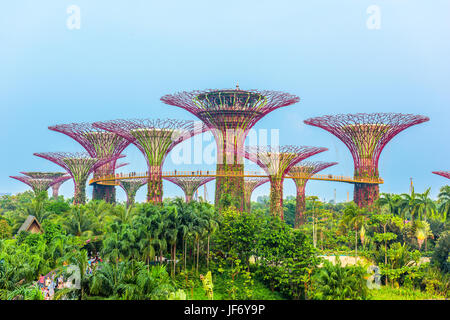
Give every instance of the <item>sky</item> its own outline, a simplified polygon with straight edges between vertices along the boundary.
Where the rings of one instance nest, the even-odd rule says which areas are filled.
[[[380,157],[379,172],[385,183],[379,187],[381,192],[408,193],[412,177],[416,192],[423,192],[430,186],[433,199],[447,180],[430,172],[449,169],[450,61],[450,2],[446,0],[423,1],[417,0],[343,0],[289,1],[285,0],[173,1],[54,0],[40,1],[1,1],[0,8],[0,118],[2,154],[0,158],[0,193],[14,193],[26,191],[29,186],[8,177],[23,171],[61,171],[60,167],[44,159],[33,156],[33,152],[82,151],[82,147],[68,136],[48,130],[48,126],[65,123],[137,118],[197,119],[183,109],[163,104],[160,96],[181,91],[215,88],[234,88],[238,81],[241,89],[279,90],[300,96],[301,102],[275,110],[256,124],[256,130],[278,130],[280,144],[328,147],[329,151],[316,155],[310,160],[337,161],[339,165],[326,169],[323,173],[352,176],[353,162],[349,151],[341,141],[326,131],[303,123],[304,119],[328,114],[390,112],[421,114],[429,117],[430,121],[405,130],[388,143]],[[335,197],[338,202],[353,196],[353,184],[310,180],[306,193],[327,201]],[[145,171],[145,159],[136,147],[132,145],[123,151],[129,164],[118,172]],[[214,168],[213,164],[176,165],[169,154],[163,170]],[[164,196],[182,196],[182,190],[167,181],[164,186]],[[69,180],[59,190],[66,197],[73,196],[73,183]],[[289,180],[284,183],[284,196],[295,195],[294,183]],[[252,199],[269,194],[269,184],[255,190]],[[207,184],[208,200],[213,199],[214,181]],[[137,193],[137,201],[145,201],[146,187]],[[117,199],[125,200],[125,193],[118,188]],[[211,136],[205,135],[204,144],[213,144]]]

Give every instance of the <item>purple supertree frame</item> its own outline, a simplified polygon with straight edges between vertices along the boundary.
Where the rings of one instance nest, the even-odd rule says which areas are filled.
[[[321,147],[301,146],[285,145],[283,146],[246,146],[244,154],[246,158],[258,164],[266,173],[269,177],[271,187],[270,196],[270,209],[272,214],[281,218],[284,219],[283,210],[283,182],[286,175],[294,165],[303,160],[314,155],[329,150],[326,148]]]
[[[122,167],[129,165],[131,163],[118,163],[120,164],[116,164],[115,169],[116,170]]]
[[[254,190],[258,187],[264,184],[270,180],[268,178],[258,177],[246,177],[244,180],[244,211],[249,212],[251,211],[251,197]]]
[[[291,168],[288,173],[287,177],[293,178],[294,182],[296,186],[296,211],[295,215],[294,228],[297,228],[304,223],[305,202],[305,191],[306,185],[310,177],[315,174],[327,168],[339,163],[335,162],[309,161],[302,161]]]
[[[119,186],[125,191],[127,198],[126,206],[128,207],[134,204],[137,191],[144,185],[147,183],[147,179],[143,178],[136,178],[134,179],[128,179],[120,180],[119,182]]]
[[[58,178],[61,180],[51,186],[52,190],[52,197],[55,199],[57,199],[59,195],[59,189],[64,182],[72,178],[71,177],[70,175],[69,175]]]
[[[92,125],[104,130],[112,132],[123,137],[136,146],[143,154],[147,160],[148,170],[148,184],[147,201],[156,204],[162,204],[163,191],[162,184],[162,167],[167,154],[178,144],[188,139],[194,135],[205,131],[206,127],[202,126],[196,126],[193,120],[155,119],[133,119],[129,120],[115,120],[103,122],[97,122]]]
[[[210,129],[214,135],[217,146],[217,172],[233,172],[232,176],[221,176],[216,178],[215,206],[221,211],[221,199],[223,195],[228,194],[232,196],[234,202],[242,209],[244,200],[243,193],[244,184],[243,173],[243,159],[238,150],[243,148],[245,139],[249,131],[262,117],[278,108],[288,106],[299,102],[299,97],[284,92],[274,91],[240,90],[238,86],[234,89],[210,89],[201,91],[183,92],[162,96],[161,101],[167,104],[183,108],[204,122]]]
[[[53,198],[57,198],[59,194],[59,189],[62,184],[66,181],[72,177],[65,172],[19,172],[21,173],[32,178],[41,179],[54,179],[55,181],[51,184]]]
[[[446,178],[450,179],[450,172],[446,171],[435,171],[431,173],[438,175],[439,175]]]
[[[28,176],[11,176],[9,177],[20,181],[30,186],[35,194],[36,196],[43,192],[45,192],[53,185],[59,182],[62,178],[66,178],[64,177],[60,177],[52,179],[53,178],[35,178]]]
[[[378,163],[381,152],[389,141],[400,132],[414,125],[429,121],[428,117],[420,115],[393,113],[358,113],[356,114],[348,114],[330,115],[307,119],[304,123],[324,129],[331,133],[341,140],[349,149],[352,155],[354,162],[354,176],[357,178],[379,178]],[[370,207],[379,197],[379,185],[375,184],[363,184],[355,183],[354,200],[360,207]]]
[[[93,126],[92,123],[70,123],[68,124],[63,124],[47,127],[51,130],[62,133],[72,138],[82,145],[92,158],[102,159],[122,154],[122,152],[130,143],[127,139],[110,132],[105,131]],[[92,198],[95,200],[104,200],[109,203],[115,203],[115,187],[110,185],[94,184]],[[99,167],[94,170],[94,177],[109,175],[115,174],[115,161],[113,160]]]
[[[65,169],[73,179],[75,188],[73,204],[84,204],[86,201],[86,196],[85,192],[86,186],[86,182],[90,173],[109,162],[115,161],[119,158],[123,158],[123,155],[116,155],[101,159],[93,158],[88,154],[83,152],[72,153],[66,152],[50,152],[46,153],[34,153],[35,156],[41,157],[57,164]]]
[[[190,177],[165,177],[163,178],[175,184],[181,188],[185,194],[185,200],[187,203],[192,201],[193,197],[194,194],[197,189],[204,184],[209,182],[215,179],[215,177],[199,177],[194,176]]]

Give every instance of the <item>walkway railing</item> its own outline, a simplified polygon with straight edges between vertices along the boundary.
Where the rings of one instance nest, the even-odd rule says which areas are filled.
[[[233,177],[268,177],[266,173],[254,171],[238,171],[234,172],[230,171],[227,172],[223,171],[212,171],[208,170],[204,171],[200,170],[192,171],[181,171],[176,170],[170,171],[162,172],[162,177],[220,177],[224,176]],[[355,184],[355,183],[366,184],[383,184],[384,180],[376,177],[370,178],[355,177],[331,175],[332,174],[316,174],[312,175],[297,173],[298,174],[286,176],[287,179],[292,178],[315,180],[330,181],[350,183]],[[133,172],[129,173],[121,173],[93,178],[89,181],[89,185],[95,183],[105,185],[119,185],[119,180],[132,179],[137,179],[148,178],[149,176],[148,172]]]

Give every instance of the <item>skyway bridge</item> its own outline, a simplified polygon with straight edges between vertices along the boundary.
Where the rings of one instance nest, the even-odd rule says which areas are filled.
[[[224,172],[207,170],[207,171],[200,170],[192,171],[181,171],[175,170],[173,171],[168,171],[162,172],[162,177],[223,177],[227,176],[234,177],[264,177],[269,178],[267,174],[263,172],[254,171],[234,172]],[[300,173],[293,175],[286,175],[284,179],[302,179],[339,182],[354,184],[383,184],[384,180],[380,178],[368,178],[344,176],[328,174],[314,174],[312,175]],[[95,177],[89,181],[89,185],[95,184],[115,186],[119,185],[120,180],[135,179],[146,179],[150,178],[148,172],[142,172],[140,173],[132,172],[130,173],[119,173],[114,175],[110,175]]]

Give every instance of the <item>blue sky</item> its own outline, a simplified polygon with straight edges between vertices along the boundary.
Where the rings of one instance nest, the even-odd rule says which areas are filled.
[[[2,155],[0,162],[0,192],[16,193],[27,190],[27,186],[8,177],[23,171],[54,171],[60,168],[44,159],[33,156],[34,152],[57,151],[82,151],[81,146],[67,136],[48,130],[48,126],[61,123],[129,118],[156,118],[195,119],[192,115],[182,109],[162,104],[159,100],[162,95],[185,90],[234,87],[238,80],[242,89],[262,89],[286,91],[301,97],[301,103],[274,111],[256,125],[257,129],[280,129],[280,144],[311,145],[329,147],[330,151],[314,156],[315,160],[338,161],[340,165],[327,169],[327,173],[351,175],[353,171],[352,157],[344,144],[326,131],[302,124],[304,119],[327,114],[363,112],[396,112],[422,114],[430,117],[431,121],[408,129],[393,139],[382,153],[379,165],[380,174],[385,180],[380,192],[408,193],[411,176],[418,193],[430,187],[434,198],[447,179],[431,174],[435,170],[450,170],[449,155],[450,56],[450,1],[389,0],[245,1],[141,1],[65,0],[31,1],[17,0],[0,3],[0,116]],[[331,200],[335,188],[338,201],[346,201],[348,191],[352,197],[354,187],[350,184],[310,181],[306,193],[317,195],[322,199]],[[145,159],[133,145],[124,151],[131,165],[123,168],[123,172],[145,170]],[[381,29],[369,30],[365,23],[370,16],[366,10],[370,5],[377,5],[381,13]],[[81,29],[70,30],[66,25],[68,17],[67,8],[72,5],[80,7]],[[167,196],[182,195],[181,189],[167,182],[163,188]],[[71,197],[74,185],[69,181],[62,186],[61,193]],[[285,195],[293,195],[295,190],[293,181],[285,181]],[[255,191],[253,198],[269,193],[269,185],[264,185]],[[163,169],[168,170],[175,168],[169,156]],[[208,184],[208,196],[212,198],[214,182]],[[138,193],[137,200],[144,201],[144,188]],[[117,199],[124,200],[124,193],[119,190]],[[185,167],[200,169],[201,164]]]

